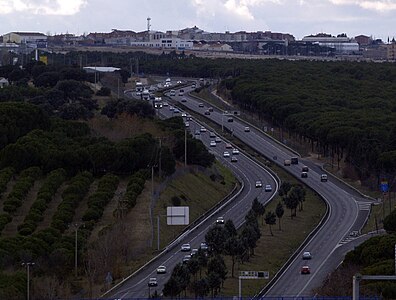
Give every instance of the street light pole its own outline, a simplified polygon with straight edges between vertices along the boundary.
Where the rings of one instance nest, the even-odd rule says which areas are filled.
[[[75,277],[77,277],[78,273],[78,233],[79,223],[74,223],[75,233]]]
[[[27,263],[22,263],[22,266],[25,266],[26,264],[27,272],[27,300],[31,299],[30,298],[30,268],[31,264],[32,266],[36,263],[30,262],[25,262]]]
[[[186,168],[187,166],[187,130],[185,127],[185,160],[184,164]]]

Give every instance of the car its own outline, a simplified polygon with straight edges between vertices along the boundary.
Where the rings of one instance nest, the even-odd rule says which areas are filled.
[[[175,108],[173,106],[169,106],[169,110],[172,111],[174,111]]]
[[[183,244],[181,247],[181,251],[183,252],[187,252],[191,251],[191,247],[189,243],[185,243],[187,244]]]
[[[232,154],[234,155],[238,155],[239,154],[239,150],[235,148],[232,150]]]
[[[196,84],[194,82],[192,85],[193,90],[194,89],[196,88]]]
[[[200,130],[195,130],[195,134],[194,132],[195,135],[200,135]]]
[[[236,156],[232,156],[231,158],[231,162],[237,162],[238,160]]]
[[[302,166],[302,172],[308,172],[309,170],[308,166]]]
[[[210,111],[208,110],[207,109],[204,113],[204,115],[210,115]]]
[[[209,134],[210,138],[215,138],[216,136],[217,135],[213,132],[210,132],[210,136]]]
[[[291,157],[291,164],[298,164],[298,157]]]
[[[197,105],[201,108],[205,107],[204,106],[204,104],[202,103],[200,103]]]
[[[250,132],[250,128],[249,127],[245,127],[244,130],[244,132]]]
[[[187,117],[187,115],[184,111],[181,115],[183,117]]]
[[[255,187],[257,188],[261,188],[262,187],[262,183],[259,179],[257,182],[256,180]]]
[[[166,267],[162,265],[158,267],[157,270],[157,274],[165,274],[166,272]]]
[[[230,116],[227,120],[227,122],[233,122],[233,118],[231,117]]]
[[[215,137],[215,142],[217,143],[221,143],[221,141],[222,141],[220,137]]]
[[[184,256],[182,261],[184,262],[182,263],[186,263],[191,260],[191,255],[189,254]]]
[[[231,149],[232,147],[233,146],[229,143],[226,143],[225,147],[228,149]]]
[[[312,256],[310,252],[308,251],[304,251],[306,252],[303,252],[302,258],[303,260],[307,260],[312,259]]]
[[[200,132],[202,133],[207,131],[208,130],[204,127],[200,127]]]
[[[180,92],[179,91],[178,96],[184,96],[184,92]]]
[[[201,242],[200,247],[200,249],[204,251],[208,250],[209,247],[208,246],[206,242]]]
[[[174,108],[173,113],[180,113],[180,110],[178,108]]]
[[[284,166],[290,166],[291,165],[291,161],[287,159],[285,160],[284,161]]]
[[[177,84],[182,84],[182,81],[179,80],[178,79]]]
[[[224,151],[223,156],[225,158],[230,157],[230,153],[228,151]]]
[[[301,178],[307,178],[308,177],[308,173],[306,172],[302,172],[301,174]]]
[[[272,190],[272,186],[268,184],[265,186],[265,192],[271,192]]]
[[[216,220],[216,224],[217,224],[221,225],[225,223],[224,218],[225,217],[218,217]]]
[[[209,112],[213,112],[213,107],[209,107],[208,110]]]
[[[309,266],[303,266],[301,269],[301,274],[310,274],[310,270]]]
[[[184,96],[181,100],[181,102],[187,102],[186,96],[185,98]]]
[[[154,287],[158,286],[157,279],[155,278],[149,278],[148,285],[150,287]]]
[[[320,179],[322,183],[323,182],[327,182],[328,179],[327,174],[322,174]]]
[[[169,106],[168,102],[163,102],[163,106],[165,107]]]
[[[190,126],[189,122],[185,122],[185,127],[189,127]]]
[[[188,114],[186,117],[187,122],[188,121],[192,121],[192,119],[191,115]]]
[[[216,147],[216,141],[212,140],[211,142],[210,140],[210,147]]]
[[[191,256],[193,256],[197,254],[198,253],[198,249],[197,248],[193,248],[195,249],[192,249],[191,254]]]

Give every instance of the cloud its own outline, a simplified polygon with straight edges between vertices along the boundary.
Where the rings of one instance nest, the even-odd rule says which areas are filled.
[[[330,0],[330,2],[336,5],[356,5],[364,9],[377,11],[382,12],[393,10],[396,10],[396,1],[394,0]]]
[[[0,0],[0,14],[10,14],[19,12],[20,13],[24,12],[29,13],[35,15],[73,15],[79,12],[81,8],[87,4],[87,0]]]

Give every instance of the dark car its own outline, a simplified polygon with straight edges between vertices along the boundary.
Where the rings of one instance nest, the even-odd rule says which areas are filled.
[[[301,274],[310,274],[310,270],[309,266],[303,266],[301,269]]]
[[[306,172],[302,172],[301,174],[301,178],[307,178],[308,177],[308,173]]]

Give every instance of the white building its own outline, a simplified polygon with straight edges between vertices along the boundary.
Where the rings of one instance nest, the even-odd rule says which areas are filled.
[[[147,41],[139,41],[131,42],[131,46],[148,48],[167,49],[185,50],[189,50],[193,48],[193,42],[180,39],[180,38],[171,37],[169,38],[164,38]]]
[[[6,43],[26,44],[31,45],[35,48],[37,47],[40,48],[45,48],[47,44],[47,37],[45,34],[36,32],[12,32],[3,35],[3,42]]]
[[[5,78],[4,77],[0,77],[0,88],[4,88],[2,87],[7,86],[9,85],[9,81]]]
[[[301,41],[314,43],[324,47],[334,48],[336,52],[342,54],[346,54],[359,51],[359,44],[354,40],[350,38],[345,35],[341,35],[336,37],[328,34],[321,33],[316,35],[306,36]]]

